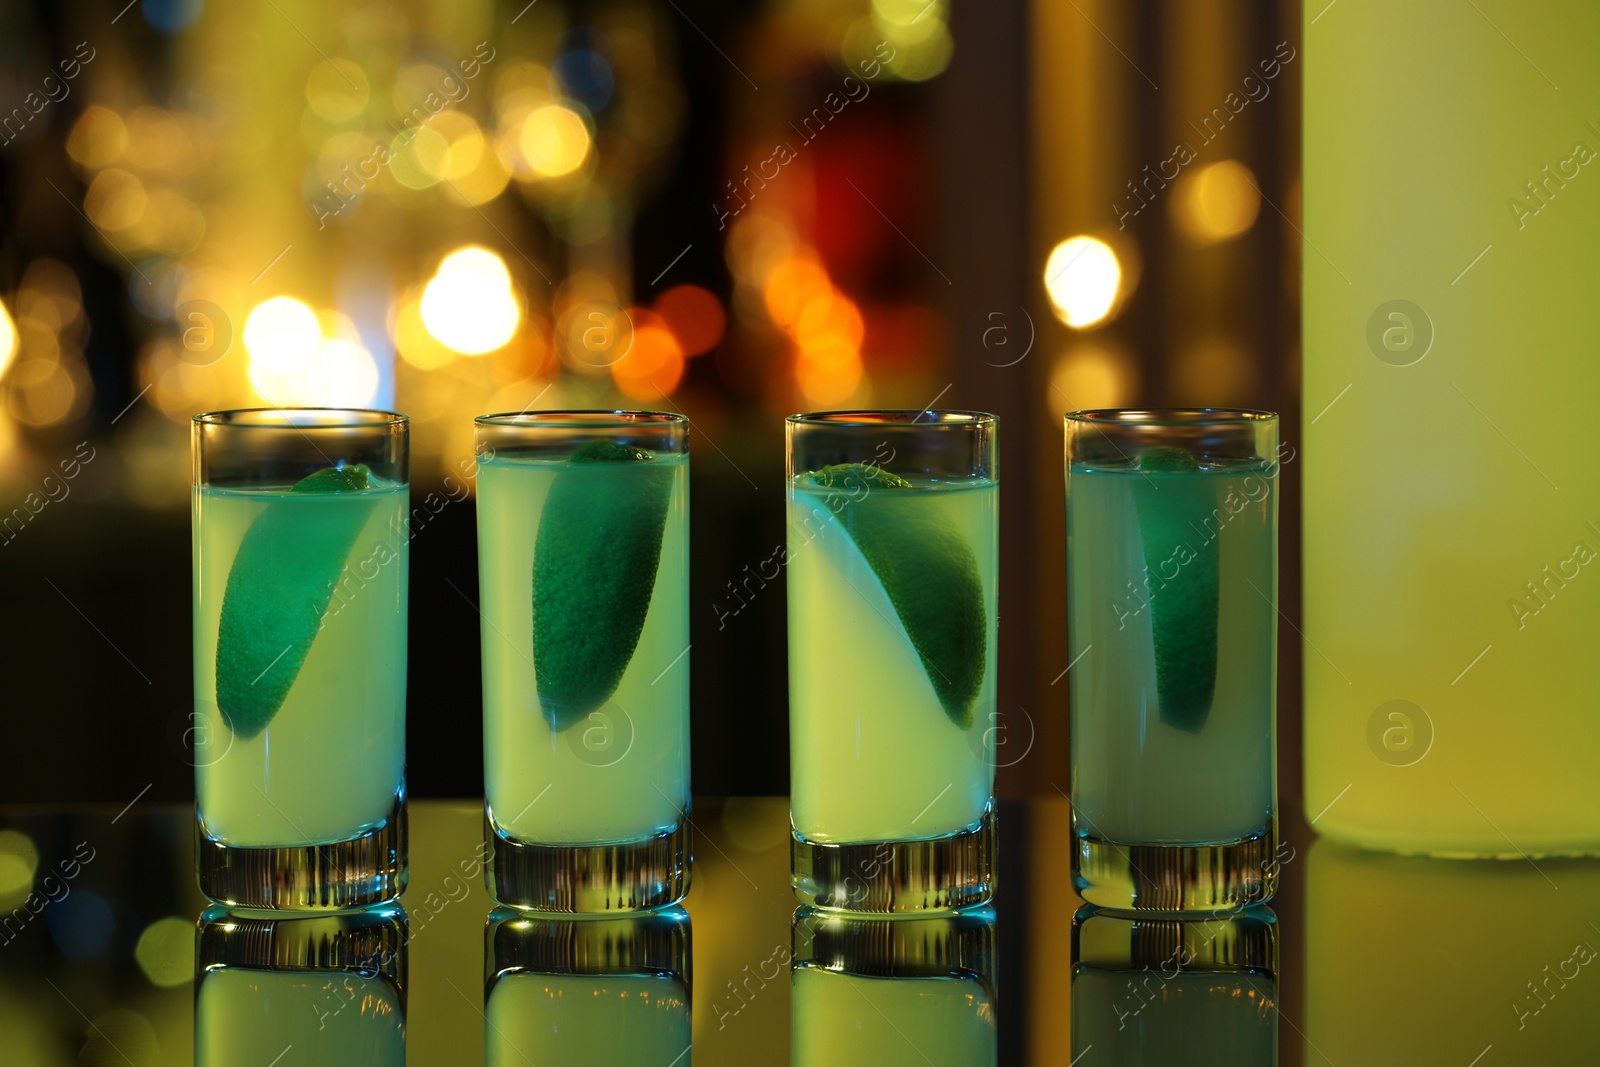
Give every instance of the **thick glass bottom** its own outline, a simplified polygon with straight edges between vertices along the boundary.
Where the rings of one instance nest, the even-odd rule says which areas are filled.
[[[672,830],[636,841],[593,845],[538,844],[515,840],[500,829],[485,806],[485,832],[491,851],[485,874],[487,888],[496,901],[511,908],[562,913],[600,913],[664,907],[679,902],[687,895],[691,878],[692,834],[687,818]]]
[[[1265,903],[1275,894],[1278,879],[1277,830],[1275,818],[1259,833],[1234,842],[1192,845],[1170,844],[1141,845],[1105,841],[1078,830],[1073,858],[1074,886],[1085,902],[1112,911],[1167,914],[1211,914]]]
[[[950,835],[920,840],[828,844],[809,841],[797,831],[792,831],[791,866],[793,890],[802,903],[832,911],[897,914],[954,910],[984,904],[993,898],[996,868],[996,822],[992,804],[986,807],[977,827]]]
[[[320,845],[268,847],[231,846],[215,839],[208,831],[198,808],[196,814],[196,864],[200,890],[208,899],[236,907],[286,911],[319,911],[362,907],[397,900],[406,885],[408,856],[405,792],[398,790],[389,815],[377,826],[352,839]]]

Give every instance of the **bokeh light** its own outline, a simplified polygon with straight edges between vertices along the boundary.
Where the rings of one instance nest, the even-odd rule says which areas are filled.
[[[359,117],[366,108],[370,95],[370,86],[365,72],[353,61],[336,57],[315,66],[308,77],[305,90],[308,105],[317,116],[331,123],[341,124]]]
[[[1122,273],[1116,254],[1107,243],[1096,238],[1079,235],[1060,242],[1049,255],[1044,272],[1045,288],[1056,313],[1068,326],[1086,328],[1105,320],[1117,300]]]
[[[18,344],[18,339],[16,325],[4,302],[0,300],[0,376],[3,376],[15,355]]]
[[[520,141],[523,156],[529,166],[537,175],[545,177],[560,177],[571,173],[581,167],[590,152],[591,139],[587,125],[582,117],[571,109],[558,104],[549,104],[531,111],[523,124]]]
[[[1059,357],[1051,370],[1049,386],[1043,398],[1047,409],[1055,419],[1065,411],[1088,408],[1117,407],[1127,404],[1138,388],[1136,369],[1128,353],[1117,348],[1097,343],[1080,343]]]
[[[1180,227],[1197,243],[1206,244],[1228,240],[1247,232],[1257,219],[1260,208],[1260,195],[1253,173],[1243,164],[1230,159],[1208,165],[1185,177],[1174,191],[1173,210]]]
[[[479,355],[497,349],[509,341],[517,329],[520,313],[507,268],[500,256],[483,247],[469,246],[448,254],[424,290],[420,305],[421,318],[428,330],[437,340],[466,355]]]
[[[630,347],[610,368],[616,387],[630,399],[647,402],[659,401],[675,389],[681,380],[685,365],[685,355],[673,333],[662,320],[642,308],[628,308],[628,318],[634,322]]]
[[[669,289],[659,296],[652,307],[670,329],[686,356],[694,356],[708,352],[719,344],[725,332],[727,317],[720,300],[710,291],[696,285],[679,285]]]
[[[36,847],[29,837],[15,830],[0,830],[0,903],[10,907],[24,899],[32,888],[33,882],[38,866],[39,857]]]
[[[303,302],[288,296],[278,296],[263,302],[251,310],[245,322],[243,340],[250,357],[252,380],[258,367],[270,372],[286,372],[294,369],[313,355],[321,341],[321,329],[315,312]]]
[[[97,169],[107,166],[121,158],[128,145],[128,131],[121,117],[115,111],[95,103],[84,109],[68,136],[66,146],[69,156],[81,166]]]
[[[157,920],[146,927],[138,939],[134,953],[136,961],[150,982],[159,987],[168,988],[188,984],[193,978],[195,939],[195,924],[193,920],[175,916],[168,916]]]
[[[119,168],[110,168],[99,173],[91,183],[85,197],[84,210],[93,224],[104,230],[116,231],[128,229],[138,223],[144,214],[148,199],[143,185],[139,178],[127,171]]]

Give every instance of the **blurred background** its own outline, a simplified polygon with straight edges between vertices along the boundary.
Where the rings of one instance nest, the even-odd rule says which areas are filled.
[[[468,467],[474,414],[531,408],[632,407],[684,412],[694,424],[691,611],[695,790],[702,794],[784,794],[788,783],[783,583],[752,577],[784,537],[782,416],[797,410],[871,406],[981,408],[1002,416],[1001,793],[1015,798],[1067,786],[1061,415],[1073,407],[1232,404],[1284,411],[1283,441],[1297,446],[1300,5],[1270,0],[615,0],[121,1],[0,3],[0,641],[9,737],[0,748],[0,802],[186,800],[193,778],[182,736],[190,706],[189,416],[213,408],[288,404],[389,406],[412,415],[413,503],[435,500],[412,541],[409,780],[414,796],[481,795],[476,559]],[[1299,799],[1299,641],[1286,625],[1282,644],[1280,797],[1291,811]],[[1297,466],[1284,464],[1283,611],[1297,612]]]

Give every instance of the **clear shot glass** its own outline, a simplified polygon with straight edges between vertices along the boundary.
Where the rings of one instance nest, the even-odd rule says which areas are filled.
[[[296,911],[352,907],[396,899],[406,882],[405,751],[408,555],[405,517],[409,496],[407,418],[383,411],[327,409],[260,409],[195,415],[192,425],[193,656],[198,878],[207,898],[236,906]]]
[[[560,912],[603,912],[664,906],[682,900],[688,889],[691,859],[688,616],[688,422],[682,415],[631,411],[545,411],[481,416],[476,420],[477,489],[487,838],[493,853],[486,873],[491,894],[504,905]]]
[[[1109,909],[1161,913],[1216,912],[1266,901],[1277,882],[1275,731],[1278,469],[1278,417],[1268,412],[1218,409],[1081,410],[1066,415],[1066,493],[1070,690],[1070,747],[1074,883],[1085,901]]]
[[[820,908],[893,913],[954,909],[983,903],[992,897],[996,854],[993,801],[997,618],[998,419],[988,413],[959,411],[854,411],[795,415],[787,419],[787,566],[791,764],[792,880],[800,901]]]

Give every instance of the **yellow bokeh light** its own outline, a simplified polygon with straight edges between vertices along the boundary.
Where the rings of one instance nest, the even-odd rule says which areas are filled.
[[[341,337],[324,339],[313,355],[290,372],[287,402],[307,406],[336,407],[369,407],[375,402],[380,382],[379,371],[373,356],[355,340]]]
[[[1175,218],[1190,237],[1201,243],[1213,243],[1237,237],[1251,228],[1259,214],[1260,196],[1253,174],[1248,167],[1236,161],[1224,160],[1202,168],[1181,182],[1172,201]]]
[[[1049,387],[1045,395],[1046,408],[1058,419],[1066,410],[1123,406],[1129,401],[1137,387],[1136,369],[1126,353],[1103,345],[1082,344],[1065,353],[1051,370]]]
[[[97,226],[106,230],[124,230],[140,222],[147,205],[147,197],[143,185],[137,177],[125,170],[114,168],[102,171],[91,183],[85,196],[84,209],[90,220]]]
[[[583,164],[590,150],[590,135],[583,117],[568,108],[554,103],[533,110],[523,123],[520,145],[525,160],[538,176],[557,177],[572,173]]]
[[[1045,288],[1057,315],[1070,326],[1083,329],[1105,320],[1117,300],[1122,273],[1116,254],[1106,242],[1087,236],[1076,236],[1059,243],[1050,253],[1044,272]]]
[[[66,419],[80,403],[80,385],[87,386],[72,369],[55,359],[28,358],[19,361],[9,376],[7,404],[12,415],[23,424],[39,427],[53,425]]]
[[[26,896],[31,889],[38,865],[39,856],[36,848],[30,838],[20,832],[9,830],[0,830],[0,902],[10,902]]]
[[[480,355],[501,347],[514,335],[521,315],[505,263],[496,253],[480,247],[470,246],[458,250],[445,257],[437,272],[424,289],[420,307],[423,323],[437,340],[466,355]]]
[[[445,188],[445,195],[451,200],[473,206],[485,203],[497,197],[509,184],[510,174],[497,152],[485,150],[479,153],[477,162],[471,171],[451,181]]]
[[[442,142],[442,152],[434,139],[419,140],[417,160],[422,169],[435,179],[452,181],[461,179],[472,173],[483,157],[486,147],[485,137],[475,121],[459,111],[447,110],[430,119],[426,128],[436,134]]]
[[[391,157],[388,172],[400,185],[417,190],[425,189],[439,183],[435,172],[445,169],[450,153],[450,143],[444,136],[434,129],[425,126],[414,130],[407,130],[397,134],[391,146]]]
[[[68,137],[66,146],[69,156],[82,166],[97,169],[108,165],[120,159],[128,145],[128,131],[122,119],[116,112],[99,105],[90,105],[77,120]]]
[[[0,376],[4,375],[17,350],[17,332],[15,323],[3,301],[0,301]]]
[[[840,403],[856,393],[862,382],[863,369],[859,359],[846,360],[836,364],[828,364],[802,359],[796,367],[796,381],[809,404],[825,406]]]
[[[391,334],[398,353],[404,361],[422,370],[432,370],[446,365],[458,358],[459,354],[433,337],[422,320],[419,295],[413,293],[402,299],[395,309]]]
[[[362,68],[348,59],[336,58],[319,64],[310,72],[304,92],[311,110],[321,118],[332,123],[344,123],[356,118],[365,110],[370,96],[369,82]]]
[[[243,340],[250,357],[252,382],[256,379],[257,370],[276,373],[294,370],[314,354],[321,342],[321,328],[315,312],[303,302],[288,296],[278,296],[257,305],[248,315],[243,332]]]
[[[157,920],[146,927],[139,937],[134,952],[135,958],[148,980],[157,987],[170,988],[186,984],[193,979],[195,936],[195,921],[175,916],[169,916]]]

